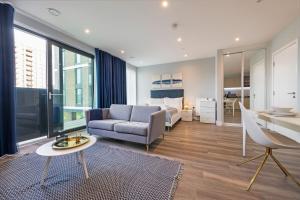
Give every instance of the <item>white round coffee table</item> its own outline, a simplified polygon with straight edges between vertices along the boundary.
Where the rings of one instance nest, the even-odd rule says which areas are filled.
[[[52,157],[59,156],[61,156],[69,154],[76,153],[79,161],[83,166],[86,179],[87,178],[89,178],[88,172],[87,170],[86,163],[84,158],[83,151],[84,150],[90,147],[96,143],[97,139],[95,136],[87,136],[89,139],[90,140],[86,143],[80,146],[68,149],[63,149],[57,150],[52,148],[52,144],[56,141],[52,141],[45,144],[39,147],[36,151],[37,154],[43,156],[47,157],[46,165],[45,165],[43,173],[41,180],[41,185],[44,185],[44,179],[47,177],[49,165]],[[79,152],[79,156],[78,154]]]

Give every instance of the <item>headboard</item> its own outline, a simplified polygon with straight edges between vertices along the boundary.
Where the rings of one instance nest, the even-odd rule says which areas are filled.
[[[151,98],[162,98],[166,97],[173,98],[184,97],[184,89],[168,89],[164,90],[151,90]]]

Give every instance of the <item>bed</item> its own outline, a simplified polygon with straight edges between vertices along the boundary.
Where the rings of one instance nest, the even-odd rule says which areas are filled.
[[[168,90],[151,90],[151,97],[149,100],[148,105],[154,105],[159,106],[164,110],[166,110],[166,117],[165,126],[170,130],[181,118],[181,113],[183,106],[184,89],[170,89]]]

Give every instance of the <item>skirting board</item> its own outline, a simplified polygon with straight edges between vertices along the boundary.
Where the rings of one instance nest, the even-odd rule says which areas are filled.
[[[223,122],[221,121],[216,121],[216,125],[219,126],[223,126]]]

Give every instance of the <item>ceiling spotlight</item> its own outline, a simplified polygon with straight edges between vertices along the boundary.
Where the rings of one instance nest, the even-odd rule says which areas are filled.
[[[230,54],[227,54],[224,56],[229,57],[230,57]]]
[[[123,50],[120,51],[122,55],[123,54],[126,52]]]
[[[90,31],[89,29],[85,29],[84,31],[87,35],[88,33],[89,35]]]
[[[240,39],[241,38],[237,37],[235,39],[236,42],[240,41]]]
[[[188,57],[188,54],[184,54],[184,57]]]
[[[49,15],[50,14],[54,16],[58,16],[62,13],[60,11],[54,8],[48,8]]]
[[[177,42],[182,42],[182,38],[180,37],[178,37],[177,40]]]
[[[161,3],[162,7],[166,7],[164,8],[168,7],[169,4],[168,1],[162,1]]]

